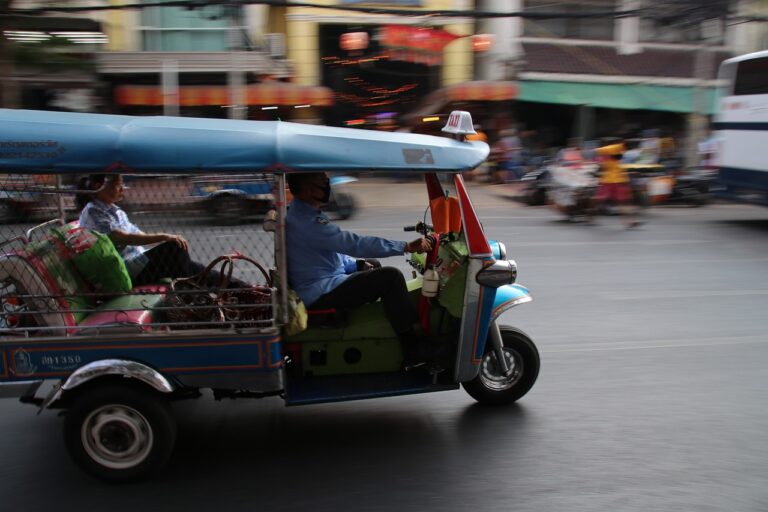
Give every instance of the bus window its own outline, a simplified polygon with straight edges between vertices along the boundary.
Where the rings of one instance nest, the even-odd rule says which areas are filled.
[[[768,94],[768,57],[762,57],[739,62],[736,75],[733,94],[738,95]]]

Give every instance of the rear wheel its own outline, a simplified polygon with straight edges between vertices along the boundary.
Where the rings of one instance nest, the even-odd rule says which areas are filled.
[[[172,452],[176,437],[176,425],[168,401],[155,392],[124,385],[107,385],[101,388],[90,388],[76,398],[66,413],[64,427],[64,437],[67,448],[74,461],[86,472],[100,479],[117,482],[137,479],[159,470],[168,460]]]
[[[212,200],[211,209],[213,216],[218,223],[231,225],[236,224],[241,222],[247,213],[247,208],[246,199],[237,195],[225,194],[217,197]]]
[[[528,205],[535,206],[540,206],[545,204],[547,197],[546,190],[540,187],[535,187],[529,194],[527,198]]]
[[[469,395],[482,404],[501,405],[512,403],[522,397],[531,389],[537,378],[540,366],[540,360],[538,351],[532,340],[521,330],[507,326],[501,326],[500,330],[503,344],[504,355],[510,371],[507,376],[503,373],[490,343],[486,343],[486,351],[481,363],[479,374],[472,381],[461,383]]]

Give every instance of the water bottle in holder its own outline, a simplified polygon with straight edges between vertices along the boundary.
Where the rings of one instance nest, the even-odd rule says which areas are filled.
[[[423,277],[422,292],[422,296],[431,298],[437,296],[439,288],[439,274],[432,264],[424,272]]]

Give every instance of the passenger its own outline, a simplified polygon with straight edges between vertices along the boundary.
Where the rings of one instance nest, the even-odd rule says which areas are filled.
[[[205,266],[190,259],[188,241],[180,235],[164,233],[146,233],[130,221],[126,213],[116,203],[122,199],[124,194],[123,177],[118,174],[109,175],[97,174],[89,177],[85,183],[81,182],[80,189],[95,191],[89,196],[79,196],[78,207],[88,200],[80,213],[79,222],[81,227],[107,234],[119,251],[124,260],[134,286],[159,283],[163,278],[178,278],[194,276],[204,270]],[[207,285],[214,287],[220,284],[220,276],[213,271],[208,277]],[[229,288],[238,288],[251,287],[248,283],[232,278],[229,284]],[[159,244],[149,249],[143,247],[152,244]]]
[[[288,174],[288,185],[293,197],[286,219],[287,256],[289,284],[309,309],[352,308],[381,299],[386,317],[401,341],[407,365],[438,357],[440,349],[430,345],[416,334],[417,310],[409,298],[404,276],[397,268],[377,266],[364,259],[425,252],[432,248],[432,242],[426,238],[420,238],[408,243],[370,236],[363,236],[339,229],[319,208],[328,201],[331,188],[326,173]]]

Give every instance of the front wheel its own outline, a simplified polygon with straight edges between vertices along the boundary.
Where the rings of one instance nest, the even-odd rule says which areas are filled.
[[[503,351],[510,371],[508,376],[503,374],[494,351],[490,343],[486,343],[486,351],[481,363],[479,374],[472,380],[462,384],[467,393],[481,404],[502,405],[514,402],[526,394],[533,386],[539,373],[540,361],[538,350],[532,340],[521,330],[507,326],[501,326],[500,330],[503,344]]]
[[[159,470],[170,457],[176,439],[176,425],[168,402],[157,393],[125,385],[107,385],[101,388],[93,388],[83,392],[66,412],[64,427],[64,437],[67,448],[74,461],[86,472],[100,479],[116,482],[134,480]]]

